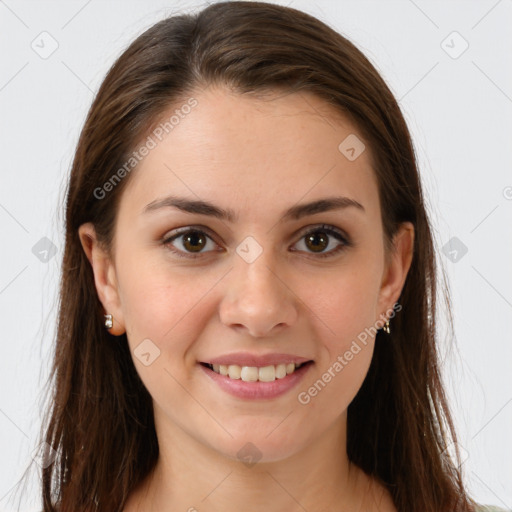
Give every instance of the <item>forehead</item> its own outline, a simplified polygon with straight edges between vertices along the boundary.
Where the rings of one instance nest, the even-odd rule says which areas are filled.
[[[240,207],[250,216],[281,209],[283,205],[330,195],[344,195],[366,204],[370,209],[378,207],[377,186],[374,173],[371,167],[369,150],[355,126],[325,101],[310,93],[275,93],[260,97],[238,94],[219,87],[191,93],[197,104],[192,108],[180,109],[180,104],[175,105],[163,114],[157,128],[174,116],[173,127],[158,140],[153,131],[154,146],[136,167],[123,194],[122,203],[130,202],[131,210],[140,213],[146,204],[168,194],[207,199],[217,198],[216,204],[236,210]],[[358,152],[363,150],[357,158],[347,158],[346,142]]]

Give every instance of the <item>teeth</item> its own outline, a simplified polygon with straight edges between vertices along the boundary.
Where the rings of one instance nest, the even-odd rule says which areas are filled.
[[[236,365],[232,365],[228,366],[228,374],[229,378],[234,379],[240,379],[241,377],[241,372],[242,368]]]
[[[300,366],[293,363],[284,364],[283,364],[264,366],[266,367],[241,367],[237,365],[221,365],[215,364],[210,366],[215,372],[233,379],[240,379],[246,382],[254,382],[258,381],[265,382],[270,382],[276,379],[281,379],[294,372],[296,368]]]

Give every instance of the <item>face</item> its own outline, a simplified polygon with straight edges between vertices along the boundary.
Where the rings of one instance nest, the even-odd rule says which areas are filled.
[[[377,183],[371,164],[370,149],[356,127],[313,94],[277,94],[265,100],[235,94],[217,87],[196,94],[197,105],[147,155],[132,173],[120,201],[111,260],[86,242],[89,226],[82,226],[80,235],[94,268],[97,290],[106,311],[114,315],[114,334],[126,332],[135,367],[153,399],[158,423],[176,429],[203,446],[234,459],[249,441],[264,462],[291,456],[342,424],[347,410],[367,374],[374,347],[374,326],[380,327],[399,296],[410,264],[412,226],[404,225],[395,239],[396,252],[386,259]],[[201,364],[219,360],[257,368],[244,371],[247,378],[276,379],[272,382],[246,382],[219,375]],[[284,378],[282,365],[295,360],[310,362]],[[251,364],[234,356],[242,353],[248,356],[271,356]],[[236,378],[237,367],[227,369]]]

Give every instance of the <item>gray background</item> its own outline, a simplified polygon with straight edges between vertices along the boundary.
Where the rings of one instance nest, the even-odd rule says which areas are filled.
[[[455,341],[440,346],[444,374],[464,458],[463,470],[470,492],[479,502],[512,508],[512,347],[510,329],[512,322],[512,65],[512,0],[452,1],[401,0],[397,1],[304,1],[280,2],[313,14],[350,38],[375,64],[400,102],[413,135],[433,223],[439,260],[450,282],[455,320]],[[156,21],[177,11],[187,12],[207,4],[200,2],[152,1],[0,1],[1,62],[0,67],[0,139],[2,143],[0,206],[1,251],[0,280],[1,349],[0,362],[0,512],[15,510],[12,491],[30,460],[40,425],[43,385],[48,374],[55,319],[60,260],[62,256],[63,188],[86,112],[107,70],[125,46]],[[38,510],[37,502],[31,502],[38,484],[36,476],[24,494],[22,510]],[[446,338],[445,324],[441,324],[440,333]]]

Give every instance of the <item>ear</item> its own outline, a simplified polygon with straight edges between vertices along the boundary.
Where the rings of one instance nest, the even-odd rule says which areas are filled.
[[[85,253],[93,269],[95,284],[99,299],[104,307],[106,313],[113,315],[113,327],[108,331],[114,335],[122,335],[125,331],[125,326],[118,291],[116,274],[114,265],[109,256],[99,244],[96,235],[93,223],[85,223],[80,226],[78,232],[81,243]]]
[[[387,255],[385,268],[379,294],[378,309],[380,313],[379,318],[383,318],[388,319],[389,315],[387,312],[393,309],[393,305],[397,302],[403,288],[410,267],[412,262],[414,245],[414,227],[412,223],[408,222],[403,222],[393,238],[392,251]]]

